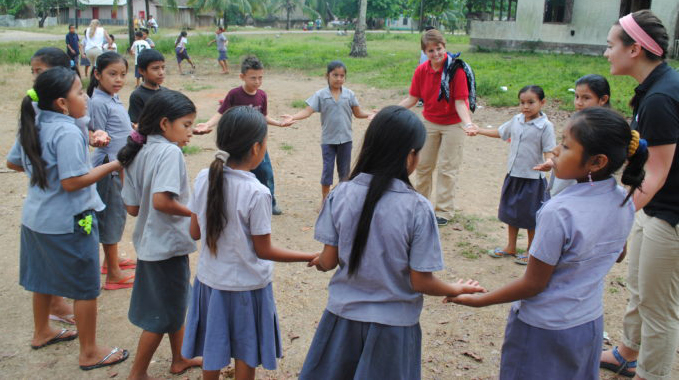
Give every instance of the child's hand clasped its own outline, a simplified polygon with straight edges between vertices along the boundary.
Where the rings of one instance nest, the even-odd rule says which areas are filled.
[[[479,127],[477,125],[473,124],[468,127],[464,128],[463,128],[467,136],[475,136],[477,135],[479,131]]]
[[[553,169],[554,165],[554,163],[552,159],[551,158],[540,164],[533,167],[533,170],[542,171],[549,171]]]
[[[211,132],[211,128],[209,127],[207,123],[198,123],[193,130],[193,134],[197,135],[201,135],[210,133]]]
[[[480,286],[478,281],[472,280],[470,279],[466,281],[462,280],[458,280],[455,285],[457,294],[453,296],[448,296],[444,298],[443,302],[446,303],[452,302],[461,304],[469,306],[473,306],[477,307],[482,305],[473,304],[475,299],[479,298],[471,294],[478,293],[484,293],[488,291],[484,287]],[[469,300],[472,303],[462,303]]]

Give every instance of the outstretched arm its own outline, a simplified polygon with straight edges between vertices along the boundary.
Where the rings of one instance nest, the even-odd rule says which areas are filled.
[[[313,260],[319,255],[291,250],[283,248],[274,247],[271,243],[271,234],[265,235],[251,235],[255,251],[257,255],[260,259],[282,262],[308,262]]]
[[[206,134],[210,133],[215,126],[216,126],[222,115],[217,112],[206,122],[197,124],[193,131],[194,134],[199,135]]]
[[[168,192],[153,193],[152,200],[154,209],[167,214],[173,215],[191,217],[191,211],[187,207],[176,200],[172,193]]]
[[[274,119],[267,115],[268,116],[265,116],[267,123],[267,124],[279,127],[287,127],[295,123],[293,122],[295,121],[287,121],[285,120],[281,121]]]
[[[466,282],[459,280],[456,284],[448,283],[439,279],[430,272],[420,272],[410,269],[410,275],[411,285],[416,292],[434,296],[441,296],[454,297],[463,294],[481,292],[487,291],[479,285],[477,281],[469,280]]]
[[[375,116],[376,112],[376,111],[369,112],[365,112],[359,107],[361,106],[354,106],[353,105],[352,110],[353,115],[357,118],[366,118],[371,119]]]
[[[338,248],[339,247],[325,244],[323,249],[319,256],[310,262],[309,262],[308,266],[316,266],[317,270],[325,272],[333,269],[339,264],[338,257]]]
[[[419,99],[411,95],[408,96],[408,97],[401,101],[398,105],[407,108],[411,108],[416,105]]]
[[[118,171],[122,169],[122,167],[118,161],[115,160],[110,162],[93,168],[86,174],[80,176],[67,178],[61,180],[62,187],[68,192],[76,191],[84,188],[97,182],[107,175],[114,171]]]

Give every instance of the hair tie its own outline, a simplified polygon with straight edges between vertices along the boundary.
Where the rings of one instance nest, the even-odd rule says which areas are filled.
[[[31,88],[32,89],[27,90],[26,95],[30,97],[33,100],[31,101],[38,102],[39,100],[39,98],[35,89]]]
[[[133,130],[130,135],[131,140],[140,145],[141,145],[145,144],[146,140],[146,136],[145,136],[137,131],[138,130]]]
[[[218,150],[215,154],[215,158],[222,161],[225,165],[228,159],[229,159],[230,155],[228,152],[222,150]]]
[[[631,131],[632,137],[628,146],[628,157],[632,157],[636,152],[639,146],[640,136],[639,132],[637,130],[633,130]]]
[[[631,13],[619,19],[619,23],[623,29],[632,39],[638,43],[645,49],[658,57],[662,57],[663,53],[663,50],[657,42],[652,38],[641,28],[633,17]]]

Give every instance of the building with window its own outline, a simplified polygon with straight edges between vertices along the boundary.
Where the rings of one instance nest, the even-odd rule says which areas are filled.
[[[477,20],[470,20],[470,44],[485,49],[492,49],[552,51],[601,55],[606,47],[606,38],[611,25],[621,17],[631,12],[643,9],[650,9],[662,20],[668,31],[670,38],[670,54],[679,55],[679,1],[675,0],[493,0],[492,11],[488,14],[478,15]]]

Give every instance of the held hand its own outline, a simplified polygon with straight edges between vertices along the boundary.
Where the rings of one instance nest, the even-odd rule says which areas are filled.
[[[466,306],[475,307],[480,307],[485,306],[480,302],[481,296],[473,294],[462,294],[455,297],[448,297],[444,298],[443,303],[454,303]]]
[[[468,137],[469,136],[475,136],[477,135],[479,131],[479,127],[477,125],[473,124],[472,125],[466,128],[464,128],[464,130]]]
[[[281,120],[281,124],[283,124],[292,125],[295,121],[292,115],[288,114],[284,114],[280,116]]]
[[[207,123],[198,123],[193,130],[193,134],[197,135],[201,135],[210,133],[212,129],[211,129]]]
[[[295,124],[296,120],[291,119],[293,118],[289,118],[287,119],[283,118],[279,123],[279,126],[282,127],[288,127],[294,124]]]
[[[369,115],[368,115],[367,119],[370,121],[372,121],[376,115],[380,110],[376,109],[373,109]]]
[[[97,130],[92,133],[90,140],[90,145],[94,147],[103,147],[107,146],[110,142],[110,137],[105,130]]]
[[[540,171],[544,171],[546,172],[552,170],[554,166],[554,163],[552,159],[549,159],[547,160],[541,164],[537,165],[533,167],[533,170]]]

